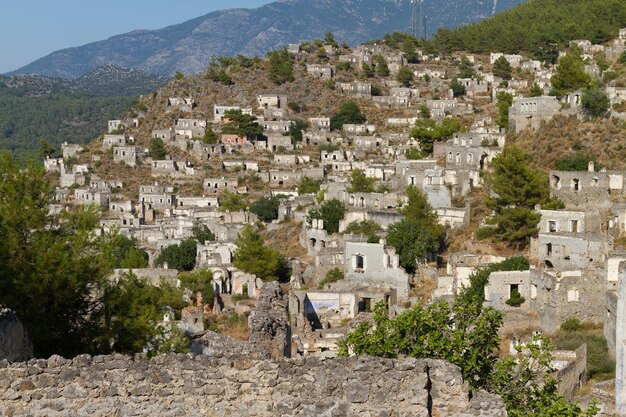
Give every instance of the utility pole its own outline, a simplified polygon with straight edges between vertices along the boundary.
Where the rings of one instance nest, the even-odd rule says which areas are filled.
[[[412,10],[412,29],[411,33],[413,37],[417,37],[418,35],[418,0],[411,0]]]

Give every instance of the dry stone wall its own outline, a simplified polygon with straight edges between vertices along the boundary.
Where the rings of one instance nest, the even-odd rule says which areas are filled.
[[[0,360],[5,359],[9,361],[24,361],[33,357],[33,346],[27,331],[13,310],[0,307]]]
[[[501,398],[482,392],[474,392],[470,397],[467,385],[462,379],[459,368],[444,361],[406,358],[396,360],[365,357],[341,358],[323,361],[314,357],[276,360],[252,360],[242,356],[237,359],[186,355],[165,355],[148,360],[117,356],[82,356],[69,360],[57,356],[18,363],[0,362],[0,416],[209,416],[355,416],[388,417],[413,416],[505,417],[506,412]]]

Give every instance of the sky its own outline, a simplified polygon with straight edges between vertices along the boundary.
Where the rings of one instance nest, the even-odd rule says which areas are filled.
[[[273,0],[106,0],[0,0],[0,73],[11,71],[60,49],[78,46],[138,29],[156,29],[176,24],[218,10],[230,8],[254,8],[272,2]]]

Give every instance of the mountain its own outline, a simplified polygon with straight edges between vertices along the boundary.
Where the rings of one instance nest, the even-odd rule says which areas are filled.
[[[34,73],[55,77],[74,79],[104,64],[112,64],[156,74],[172,74],[178,71],[188,74],[197,73],[204,70],[213,55],[260,54],[289,44],[321,37],[328,32],[334,33],[337,40],[353,45],[373,39],[381,38],[384,34],[395,31],[410,31],[412,12],[410,0],[280,0],[255,9],[233,9],[218,11],[175,25],[156,30],[138,30],[79,47],[64,49],[37,60],[11,73],[16,74]],[[427,33],[433,33],[440,27],[453,27],[478,21],[519,4],[526,0],[424,0],[423,12],[427,20]]]
[[[116,118],[128,111],[138,95],[150,92],[166,84],[170,77],[151,75],[137,70],[127,69],[112,65],[104,65],[74,80],[68,80],[39,75],[0,76],[0,147],[22,155],[32,156],[40,141],[44,139],[56,147],[63,142],[84,143],[99,135],[107,124],[107,120]]]
[[[0,76],[0,91],[5,95],[35,97],[58,93],[70,93],[81,94],[96,97],[136,96],[153,91],[166,84],[171,78],[163,75],[153,75],[137,70],[125,68],[115,65],[108,64],[96,68],[85,74],[73,80],[66,79],[36,74],[22,74],[11,76]]]

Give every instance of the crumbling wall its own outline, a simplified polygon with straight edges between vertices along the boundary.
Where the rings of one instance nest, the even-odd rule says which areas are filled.
[[[165,416],[412,416],[503,417],[507,415],[501,398],[482,392],[474,392],[471,397],[458,367],[440,360],[390,359],[363,357],[341,358],[322,361],[314,357],[255,361],[242,356],[235,360],[205,356],[167,355],[147,360],[116,356],[82,356],[69,360],[56,356],[50,358],[9,365],[0,361],[0,415],[23,416],[115,416],[120,415]]]
[[[27,331],[19,319],[14,311],[7,309],[3,309],[0,305],[0,360],[4,359],[10,362],[19,361],[24,361],[33,357],[33,346]]]

